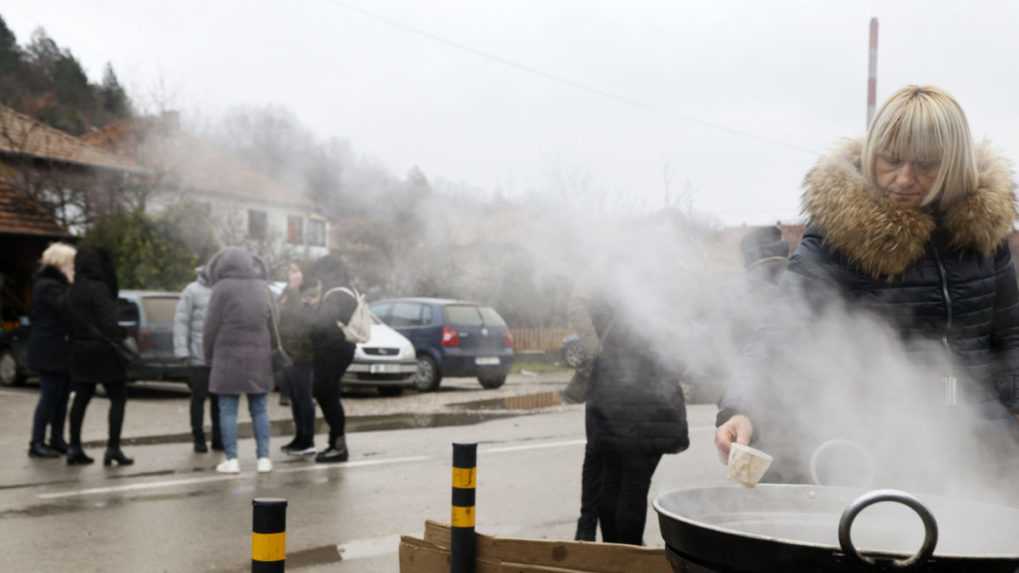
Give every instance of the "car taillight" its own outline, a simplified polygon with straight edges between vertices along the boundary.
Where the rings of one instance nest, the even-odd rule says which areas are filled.
[[[447,347],[456,347],[460,345],[460,337],[457,330],[448,326],[443,326],[442,335],[442,346]]]
[[[514,340],[511,332],[506,331],[503,338],[503,343],[504,347],[509,348],[513,348]]]

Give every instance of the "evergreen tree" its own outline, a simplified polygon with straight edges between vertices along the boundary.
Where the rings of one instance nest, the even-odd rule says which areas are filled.
[[[112,65],[108,62],[105,67],[101,86],[99,88],[100,99],[103,111],[116,118],[128,117],[131,113],[131,104],[126,92],[121,85],[113,69]]]

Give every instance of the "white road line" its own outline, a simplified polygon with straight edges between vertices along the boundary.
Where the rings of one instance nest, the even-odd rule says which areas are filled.
[[[212,475],[200,477],[131,484],[38,494],[36,498],[47,500],[126,492],[151,490],[250,478],[258,475],[253,473],[230,475]],[[370,460],[361,460],[339,464],[317,464],[301,467],[276,469],[273,473],[282,474],[324,471],[335,469],[368,467],[438,460],[439,458],[432,456],[411,456],[404,457]],[[510,446],[480,449],[480,454],[496,454],[555,448],[581,446],[587,443],[583,438],[564,441],[532,443]],[[713,427],[691,427],[691,431],[713,430]]]
[[[216,475],[204,477],[191,478],[96,488],[41,494],[36,496],[40,499],[56,499],[113,493],[117,493],[157,489],[234,480],[253,477],[257,475],[252,473],[229,475]],[[331,469],[364,467],[424,461],[431,458],[423,456],[373,460],[363,460],[339,464],[319,464],[296,468],[275,469],[274,473],[292,473],[316,471],[323,471]]]
[[[566,447],[586,444],[586,439],[574,440],[555,442],[549,442],[534,444],[528,444],[517,446],[513,446],[493,448],[487,448],[480,451],[481,454],[503,453],[550,448]]]

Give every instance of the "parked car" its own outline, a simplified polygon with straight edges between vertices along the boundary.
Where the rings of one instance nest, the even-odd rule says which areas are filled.
[[[415,386],[415,380],[418,368],[415,349],[411,342],[397,331],[383,323],[378,317],[372,317],[376,322],[372,326],[370,339],[367,343],[358,344],[355,350],[354,360],[345,373],[342,382],[345,386],[361,387],[374,385],[382,396],[397,396],[406,388]]]
[[[141,291],[121,291],[118,303],[118,321],[135,341],[142,360],[128,371],[128,381],[153,380],[188,381],[188,361],[174,357],[172,333],[174,313],[180,294],[171,292]],[[31,326],[26,316],[17,329],[0,334],[0,384],[9,386],[23,383],[28,377],[35,374],[28,369],[26,361],[27,343]]]
[[[173,324],[176,307],[180,297],[180,293],[170,292],[121,290],[118,305],[118,321],[135,340],[141,359],[128,373],[128,380],[169,380],[186,382],[189,378],[188,360],[175,357],[173,345]]]
[[[32,373],[27,369],[26,362],[28,336],[30,332],[27,317],[24,317],[19,326],[11,330],[0,333],[0,385],[7,386],[21,385]]]
[[[378,301],[370,305],[373,314],[411,341],[415,349],[417,360],[417,373],[414,384],[419,391],[435,391],[444,377],[476,377],[484,388],[493,389],[504,385],[513,363],[513,340],[507,324],[494,309],[469,302],[446,299],[426,298],[403,298]]]

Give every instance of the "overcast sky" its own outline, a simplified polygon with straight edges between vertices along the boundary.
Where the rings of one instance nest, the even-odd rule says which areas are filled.
[[[174,106],[213,115],[236,105],[280,104],[291,109],[320,136],[348,138],[357,151],[377,158],[399,174],[417,163],[426,173],[512,194],[550,185],[558,174],[587,176],[595,188],[629,194],[648,205],[660,204],[665,196],[664,171],[670,171],[674,196],[688,189],[694,208],[732,223],[797,219],[800,181],[806,169],[839,137],[862,135],[865,119],[868,21],[874,15],[881,20],[878,100],[909,82],[944,86],[962,102],[976,137],[989,138],[1014,158],[1019,152],[1015,54],[1019,52],[1019,3],[997,2],[776,2],[529,0],[495,1],[431,0],[174,1],[110,0],[71,1],[5,0],[0,12],[23,44],[40,25],[60,44],[71,48],[95,80],[108,60],[136,97],[157,91],[170,95]]]

